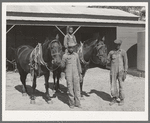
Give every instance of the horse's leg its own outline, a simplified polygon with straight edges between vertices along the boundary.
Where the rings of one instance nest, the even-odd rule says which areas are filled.
[[[81,99],[83,96],[83,92],[82,88],[83,86],[83,75],[82,77],[82,81],[80,83],[80,87]]]
[[[49,71],[44,75],[45,77],[45,84],[46,94],[46,98],[48,103],[52,103],[51,98],[49,92],[49,83],[48,83],[50,72]]]
[[[23,70],[19,64],[17,65],[20,76],[20,80],[21,80],[23,86],[22,89],[22,95],[25,96],[27,95],[26,80],[27,73]]]
[[[58,70],[57,79],[57,90],[60,90],[59,81],[61,76],[61,72],[62,71]]]
[[[56,85],[55,83],[56,81],[55,77],[56,75],[54,70],[53,75],[54,85],[53,86],[53,90],[56,90]]]
[[[81,96],[81,100],[84,100],[83,93],[83,82],[86,71],[85,69],[82,73],[82,81],[80,83],[80,90]]]
[[[23,73],[20,75],[20,79],[23,85],[22,91],[22,95],[25,96],[27,96],[27,92],[26,83],[26,79],[27,73]]]
[[[33,88],[32,94],[30,100],[31,98],[31,102],[29,103],[34,104],[35,104],[35,94],[36,82],[36,76],[34,75],[33,79],[32,90]]]

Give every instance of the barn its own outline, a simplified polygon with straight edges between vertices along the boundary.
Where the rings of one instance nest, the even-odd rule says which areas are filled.
[[[7,48],[12,47],[16,48],[23,44],[27,44],[32,46],[36,46],[38,42],[44,42],[48,38],[50,38],[59,34],[62,45],[63,43],[64,34],[66,34],[66,27],[70,25],[74,27],[76,37],[78,42],[86,40],[98,34],[103,37],[107,46],[109,52],[114,47],[113,41],[117,38],[122,39],[123,43],[121,48],[127,51],[129,66],[131,73],[138,74],[138,76],[144,76],[143,74],[145,70],[145,21],[139,21],[139,17],[135,15],[119,10],[115,9],[110,9],[94,8],[71,6],[41,5],[7,5],[6,9],[7,13],[6,12],[7,34]],[[135,72],[132,71],[135,70]]]

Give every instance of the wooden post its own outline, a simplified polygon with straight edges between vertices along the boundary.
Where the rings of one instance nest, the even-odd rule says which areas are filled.
[[[7,34],[15,25],[14,24],[11,28],[10,27],[6,33]]]
[[[55,27],[65,36],[65,35],[56,25]]]
[[[74,34],[78,31],[81,26],[80,26],[72,33]]]

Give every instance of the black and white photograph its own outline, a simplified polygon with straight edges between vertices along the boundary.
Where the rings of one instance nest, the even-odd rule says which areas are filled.
[[[67,2],[21,2],[10,3],[4,2],[2,4],[2,121],[75,121],[109,121],[116,120],[131,121],[138,120],[136,121],[148,120],[148,3],[146,2],[100,2]]]

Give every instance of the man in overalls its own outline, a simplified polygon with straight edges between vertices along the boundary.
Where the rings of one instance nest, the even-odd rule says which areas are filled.
[[[72,42],[69,42],[68,44],[68,48],[66,49],[68,49],[67,53],[64,54],[62,59],[62,63],[61,64],[62,68],[65,68],[65,75],[67,82],[68,92],[69,100],[69,104],[70,108],[74,108],[74,106],[81,108],[80,99],[80,76],[82,72],[82,71],[79,58],[77,53],[74,52],[73,48],[76,44]]]
[[[77,44],[76,38],[74,34],[73,33],[73,27],[69,26],[67,29],[67,33],[64,38],[64,46],[66,50],[65,49],[65,53],[67,53],[68,44],[71,43]]]
[[[118,105],[120,106],[124,104],[124,97],[125,99],[124,92],[123,81],[125,80],[127,72],[128,66],[128,60],[126,52],[124,50],[120,49],[120,47],[122,43],[122,41],[120,40],[116,40],[114,41],[115,45],[115,49],[109,52],[108,57],[108,61],[107,59],[108,64],[109,62],[111,63],[110,76],[111,92],[112,97],[112,101],[110,102],[110,106],[118,102],[117,101],[119,98],[119,103]],[[119,90],[118,92],[117,83],[117,79],[118,81],[119,86]]]

